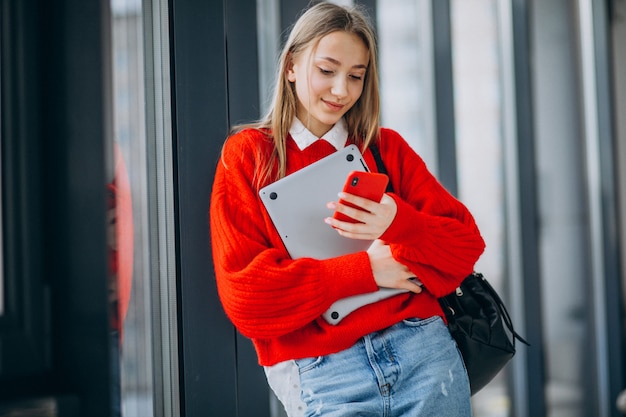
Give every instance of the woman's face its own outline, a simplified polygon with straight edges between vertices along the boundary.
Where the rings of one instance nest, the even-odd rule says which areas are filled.
[[[364,43],[357,35],[340,31],[336,31],[322,37],[316,47],[310,46],[300,54],[294,57],[292,64],[287,71],[287,78],[290,82],[295,83],[295,89],[298,100],[296,117],[316,136],[321,137],[330,130],[335,123],[357,102],[363,90],[365,76],[369,59],[369,52]]]

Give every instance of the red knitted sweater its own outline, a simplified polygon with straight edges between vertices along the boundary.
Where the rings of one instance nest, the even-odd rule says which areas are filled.
[[[337,299],[377,290],[367,253],[361,252],[325,260],[290,258],[260,200],[255,185],[255,169],[259,165],[260,155],[271,153],[272,143],[262,132],[246,130],[228,138],[216,171],[210,208],[211,240],[218,290],[225,311],[238,330],[254,342],[260,365],[269,366],[285,360],[331,354],[348,348],[364,335],[412,317],[424,318],[443,314],[436,298],[453,291],[471,271],[484,249],[484,244],[473,218],[465,206],[447,192],[427,169],[423,161],[397,133],[388,129],[381,129],[379,148],[393,187],[398,208],[396,217],[381,239],[390,244],[393,256],[408,267],[423,282],[426,292],[401,294],[358,309],[335,326],[328,324],[321,316]],[[301,151],[290,137],[287,144],[287,175],[336,151],[328,142],[320,140]],[[363,156],[371,170],[376,171],[375,161],[369,149]],[[320,221],[320,227],[332,227]]]

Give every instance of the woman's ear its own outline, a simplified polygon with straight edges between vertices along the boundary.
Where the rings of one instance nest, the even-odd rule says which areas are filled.
[[[294,66],[293,60],[291,54],[289,54],[287,58],[287,63],[285,71],[286,71],[286,77],[288,81],[292,83],[296,81],[296,78],[295,73],[293,68]]]

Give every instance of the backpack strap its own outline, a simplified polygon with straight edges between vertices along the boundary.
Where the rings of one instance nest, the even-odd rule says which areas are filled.
[[[388,175],[388,172],[385,166],[381,156],[378,148],[377,145],[373,144],[369,147],[375,159],[378,172],[384,174]],[[387,187],[386,192],[393,192],[393,188],[391,184],[391,181],[389,181]]]

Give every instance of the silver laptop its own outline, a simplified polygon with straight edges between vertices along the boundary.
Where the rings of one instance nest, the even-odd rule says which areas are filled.
[[[292,259],[307,257],[318,259],[326,259],[346,254],[367,250],[373,241],[350,239],[341,236],[323,220],[333,214],[326,206],[327,202],[339,200],[337,194],[341,191],[348,174],[353,171],[369,171],[360,151],[356,145],[350,145],[261,189],[259,195],[288,252]],[[337,324],[349,313],[362,306],[406,291],[393,289],[381,289],[376,292],[346,298],[338,301],[323,315],[330,324]]]
[[[326,207],[326,203],[338,200],[338,196],[349,173],[353,171],[365,171],[369,170],[357,146],[350,145],[259,190],[260,197],[292,259],[306,257],[324,259],[365,250],[371,245],[372,241],[355,240],[340,236],[332,227],[323,222],[326,217],[332,216],[333,212]]]

